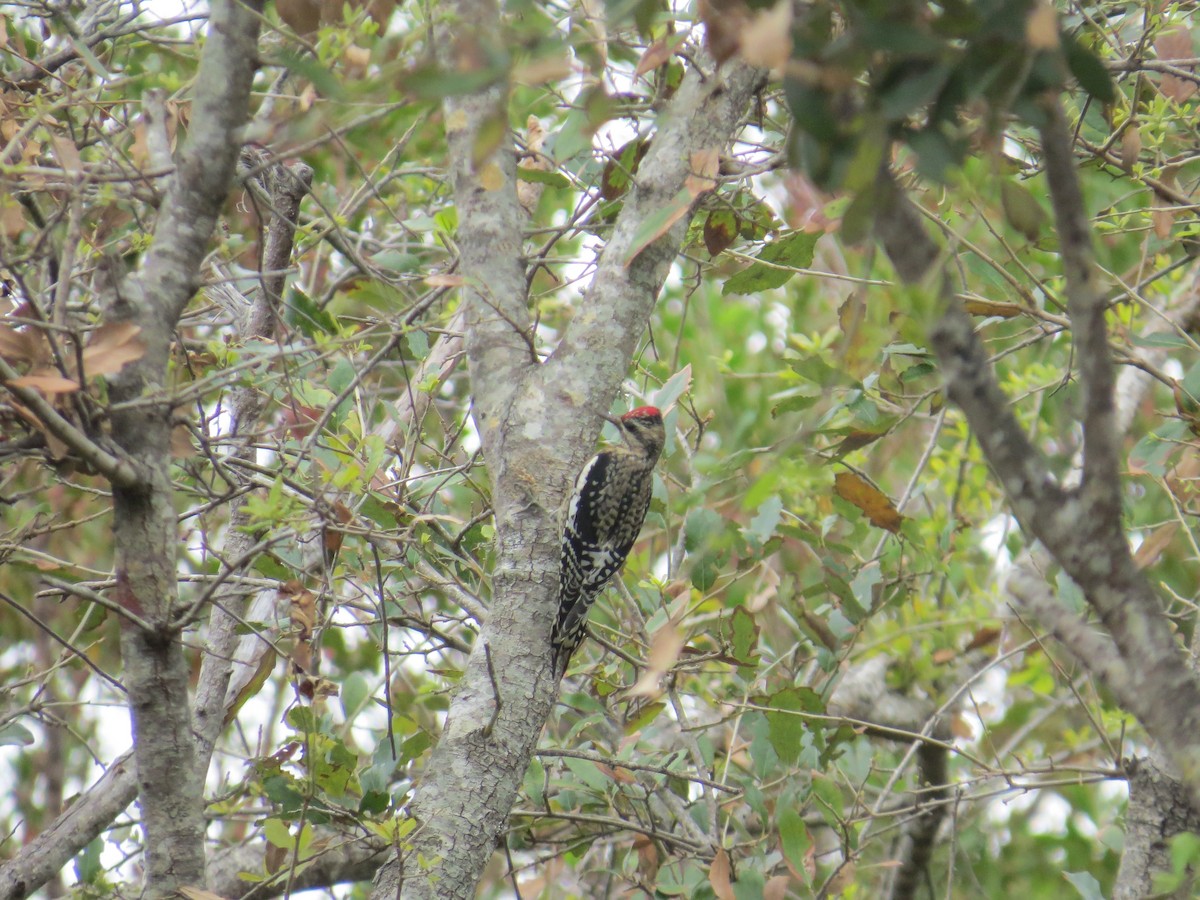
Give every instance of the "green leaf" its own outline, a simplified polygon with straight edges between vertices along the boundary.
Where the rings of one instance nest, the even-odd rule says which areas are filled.
[[[797,762],[801,753],[806,726],[803,718],[795,713],[799,712],[824,713],[824,705],[817,693],[808,687],[793,687],[784,689],[769,697],[764,704],[778,711],[769,711],[765,714],[769,729],[768,736],[772,747],[780,759],[790,764]]]
[[[704,507],[692,510],[688,513],[685,523],[685,549],[690,553],[696,553],[707,545],[712,539],[723,531],[725,526],[725,519],[715,511]]]
[[[1167,462],[1171,456],[1182,448],[1183,443],[1189,436],[1188,424],[1178,418],[1164,424],[1154,432],[1143,437],[1135,446],[1129,456],[1130,464],[1139,468],[1153,476],[1161,478],[1165,474]]]
[[[682,368],[672,376],[651,396],[650,401],[654,406],[664,410],[671,406],[691,384],[692,372],[690,363]]]
[[[808,832],[803,819],[793,803],[781,803],[776,810],[776,823],[780,839],[780,846],[786,858],[791,864],[793,872],[802,873],[807,871],[806,855],[812,846],[812,840]]]
[[[101,852],[103,848],[103,840],[100,836],[90,841],[85,848],[74,858],[74,869],[79,884],[94,884],[103,875],[104,869],[101,860]]]
[[[766,245],[755,257],[762,263],[757,262],[726,280],[721,294],[751,294],[782,286],[797,273],[792,269],[806,269],[812,264],[816,242],[822,232],[793,232]]]
[[[1002,206],[1006,219],[1015,230],[1031,242],[1035,242],[1049,217],[1031,192],[1025,186],[1014,181],[1010,177],[1001,180],[1001,194]]]
[[[781,520],[782,516],[783,503],[779,495],[773,495],[761,504],[756,514],[747,526],[742,529],[742,533],[753,546],[762,547],[773,535]]]
[[[321,308],[299,288],[292,284],[288,294],[283,318],[287,324],[297,328],[307,336],[312,337],[319,332],[329,335],[338,335],[340,330],[336,321],[326,310]]]
[[[35,740],[34,735],[26,728],[18,722],[10,721],[0,728],[0,746],[28,746],[33,744]]]
[[[319,94],[330,100],[347,100],[346,90],[331,70],[319,61],[310,56],[285,51],[276,58],[283,66],[302,80],[309,81]]]
[[[1081,871],[1064,873],[1064,877],[1076,890],[1084,900],[1106,900],[1099,881],[1089,872]]]
[[[346,721],[350,722],[365,705],[370,695],[370,689],[365,677],[358,671],[349,674],[343,681],[340,692],[340,697]]]
[[[739,661],[751,661],[757,648],[759,629],[752,614],[743,607],[738,605],[730,618],[732,634],[731,646],[734,658]]]
[[[1102,104],[1112,104],[1116,98],[1116,90],[1110,74],[1102,61],[1098,56],[1072,36],[1064,35],[1063,39],[1067,65],[1073,75],[1085,91]]]
[[[578,780],[600,794],[605,795],[614,782],[601,772],[592,761],[569,757],[565,757],[563,761],[567,767]]]
[[[556,171],[547,171],[525,167],[518,167],[517,172],[518,180],[534,183],[538,183],[557,188],[569,188],[572,184],[565,176]]]
[[[277,818],[269,818],[263,824],[263,834],[267,842],[278,848],[288,850],[292,849],[295,844],[295,839],[286,823]]]
[[[691,193],[686,189],[680,189],[668,203],[646,216],[639,225],[631,241],[631,246],[623,260],[623,265],[628,266],[648,247],[665,234],[686,215],[690,209],[694,199]]]

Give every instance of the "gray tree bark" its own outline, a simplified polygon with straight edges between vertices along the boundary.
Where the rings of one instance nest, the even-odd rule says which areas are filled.
[[[214,2],[195,90],[189,139],[169,184],[151,245],[138,272],[114,286],[105,320],[138,324],[146,353],[109,381],[113,403],[111,444],[104,445],[65,422],[59,423],[62,439],[110,480],[113,490],[117,586],[114,599],[126,614],[121,621],[121,648],[133,727],[133,758],[122,757],[86,797],[95,804],[78,802],[0,871],[0,897],[20,898],[35,890],[138,795],[146,848],[146,896],[166,897],[181,887],[205,885],[203,781],[195,772],[191,713],[188,698],[189,671],[182,647],[176,605],[177,527],[169,469],[172,408],[164,390],[170,344],[176,323],[199,283],[199,269],[220,209],[232,182],[257,61],[256,47],[262,4],[253,2]]]
[[[447,723],[410,807],[419,828],[377,875],[374,897],[469,898],[494,848],[559,687],[550,669],[549,639],[558,586],[560,510],[573,477],[593,447],[603,413],[608,412],[686,230],[687,216],[635,256],[638,227],[683,190],[694,152],[725,149],[734,134],[760,76],[742,65],[728,65],[717,74],[691,71],[664,114],[598,264],[596,276],[558,347],[544,364],[535,359],[520,236],[524,216],[516,197],[515,158],[507,130],[490,159],[475,159],[481,129],[507,119],[505,84],[445,101],[461,256],[458,271],[463,275],[467,350],[476,421],[492,482],[496,530],[496,560],[489,613],[450,708]],[[500,34],[499,11],[492,0],[453,0],[438,39],[447,68],[469,67]]]

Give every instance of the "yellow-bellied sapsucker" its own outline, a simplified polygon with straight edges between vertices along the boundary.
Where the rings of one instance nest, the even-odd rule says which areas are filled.
[[[619,572],[639,534],[650,502],[653,470],[664,448],[665,432],[662,416],[657,407],[640,407],[610,421],[618,427],[626,445],[603,450],[590,459],[579,474],[566,514],[561,549],[561,564],[558,614],[552,637],[556,673],[561,677],[583,638],[589,609],[612,577]]]

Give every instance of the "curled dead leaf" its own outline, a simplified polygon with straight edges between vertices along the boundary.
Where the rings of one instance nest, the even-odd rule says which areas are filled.
[[[989,317],[1013,318],[1022,315],[1024,311],[1022,307],[1017,304],[1005,302],[980,299],[969,299],[964,302],[964,309],[968,314]]]

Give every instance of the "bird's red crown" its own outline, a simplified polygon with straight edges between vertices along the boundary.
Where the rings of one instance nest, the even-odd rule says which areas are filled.
[[[661,413],[659,409],[653,406],[644,406],[631,410],[620,417],[622,421],[638,418],[661,418]]]

